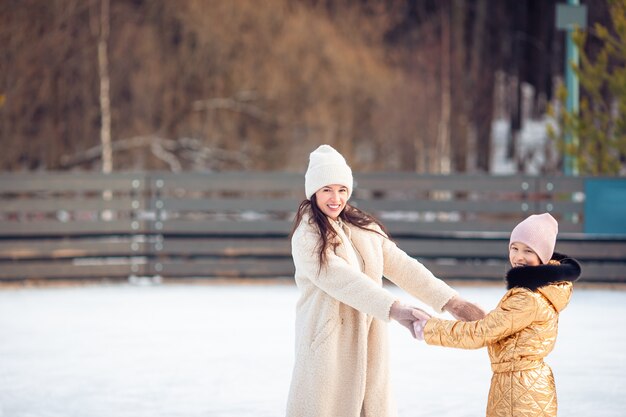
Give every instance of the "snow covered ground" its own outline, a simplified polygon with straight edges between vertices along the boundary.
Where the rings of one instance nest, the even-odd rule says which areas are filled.
[[[62,288],[0,289],[0,417],[283,417],[293,358],[293,320],[297,289],[291,285],[181,285],[168,284],[147,287],[124,285]],[[569,417],[614,417],[626,415],[626,335],[624,331],[626,312],[626,292],[579,288],[567,310],[562,314],[558,345],[548,359],[555,373],[560,404],[559,415]],[[483,415],[491,375],[486,350],[466,351],[431,347],[412,340],[406,330],[392,322],[390,329],[394,388],[401,417],[474,417]],[[498,287],[459,287],[462,295],[492,309],[504,291]],[[397,289],[390,287],[405,301],[413,302]]]

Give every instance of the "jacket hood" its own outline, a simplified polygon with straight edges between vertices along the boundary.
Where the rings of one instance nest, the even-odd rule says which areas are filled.
[[[534,291],[541,287],[554,283],[564,281],[574,282],[578,279],[581,273],[581,265],[574,259],[555,252],[552,257],[550,263],[536,266],[525,266],[512,268],[506,273],[507,290],[518,287],[527,288]]]
[[[571,282],[567,281],[560,281],[562,282],[555,283],[538,288],[536,292],[540,293],[553,305],[557,312],[561,313],[560,312],[565,309],[569,302],[573,291],[573,287]]]
[[[569,301],[572,291],[572,287],[570,283],[575,281],[580,277],[581,271],[581,266],[576,260],[555,252],[552,257],[551,262],[547,264],[536,266],[530,266],[516,267],[509,270],[506,275],[507,289],[518,288],[526,288],[532,291],[539,292],[547,298],[554,306],[559,311],[565,308]]]

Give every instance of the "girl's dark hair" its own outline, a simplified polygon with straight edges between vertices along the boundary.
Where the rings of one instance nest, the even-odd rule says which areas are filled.
[[[300,204],[296,213],[292,230],[289,237],[292,238],[295,231],[303,219],[303,217],[306,213],[310,214],[310,218],[309,222],[316,225],[318,229],[320,238],[317,248],[320,270],[326,259],[326,250],[337,234],[331,225],[328,218],[317,205],[315,195],[312,195],[310,200],[303,200]],[[343,222],[354,225],[361,229],[380,234],[380,235],[388,239],[388,232],[382,223],[372,215],[346,203],[345,209],[338,216]],[[369,228],[373,224],[377,224],[384,233],[381,233],[376,230]]]

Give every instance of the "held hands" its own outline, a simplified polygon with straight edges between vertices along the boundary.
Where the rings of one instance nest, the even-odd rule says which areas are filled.
[[[473,321],[482,319],[486,314],[482,308],[475,304],[469,302],[458,296],[455,296],[451,299],[450,299],[446,305],[442,308],[447,311],[458,320],[465,321]]]
[[[444,307],[445,310],[451,313],[457,320],[466,321],[473,321],[482,319],[486,314],[481,307],[467,301],[458,296],[454,296]],[[424,340],[424,330],[426,323],[431,317],[429,314],[419,309],[414,309],[412,313],[414,317],[412,334],[419,340]]]
[[[422,310],[418,308],[404,305],[397,301],[392,306],[390,310],[390,318],[398,322],[409,330],[414,338],[418,338],[415,331],[415,326],[416,318],[425,322],[431,316]],[[423,337],[419,340],[423,340]]]
[[[390,310],[390,318],[397,321],[402,325],[408,329],[413,337],[419,340],[424,340],[424,335],[423,333],[426,323],[431,317],[428,313],[416,307],[407,306],[402,304],[397,300],[392,306]],[[486,314],[482,308],[475,304],[468,302],[459,296],[455,296],[447,302],[443,309],[447,311],[458,320],[465,321],[473,321],[482,319]]]
[[[413,325],[414,332],[416,339],[420,340],[424,340],[424,328],[427,322],[431,317],[429,314],[420,309],[414,309],[413,314],[414,318]]]

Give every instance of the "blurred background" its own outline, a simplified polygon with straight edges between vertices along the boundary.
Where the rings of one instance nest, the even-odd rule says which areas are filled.
[[[304,197],[303,176],[310,152],[323,142],[343,153],[355,173],[356,185],[351,203],[379,217],[404,249],[443,277],[499,281],[506,265],[505,242],[514,225],[531,213],[550,212],[559,220],[561,250],[586,262],[584,278],[594,282],[625,282],[626,259],[626,55],[626,0],[555,1],[421,0],[313,0],[221,1],[199,0],[0,0],[0,198],[0,281],[218,277],[289,278],[293,273],[288,237],[296,208]]]
[[[565,25],[558,26],[557,1],[421,0],[268,0],[264,1],[158,0],[1,0],[0,5],[0,137],[0,169],[6,171],[77,170],[157,170],[182,171],[265,170],[303,172],[308,153],[320,143],[329,143],[343,153],[356,171],[407,171],[419,173],[561,173],[563,149],[557,147],[559,135],[574,125],[567,120],[564,86],[567,56]],[[592,136],[576,123],[581,142],[569,152],[582,158],[578,163],[581,173],[624,175],[625,145],[623,120],[624,98],[624,1],[569,1],[571,7],[583,8],[584,17],[574,12],[570,28],[581,27],[577,43],[580,47],[581,121],[590,121],[599,132]],[[549,140],[547,126],[552,126],[555,140]]]

